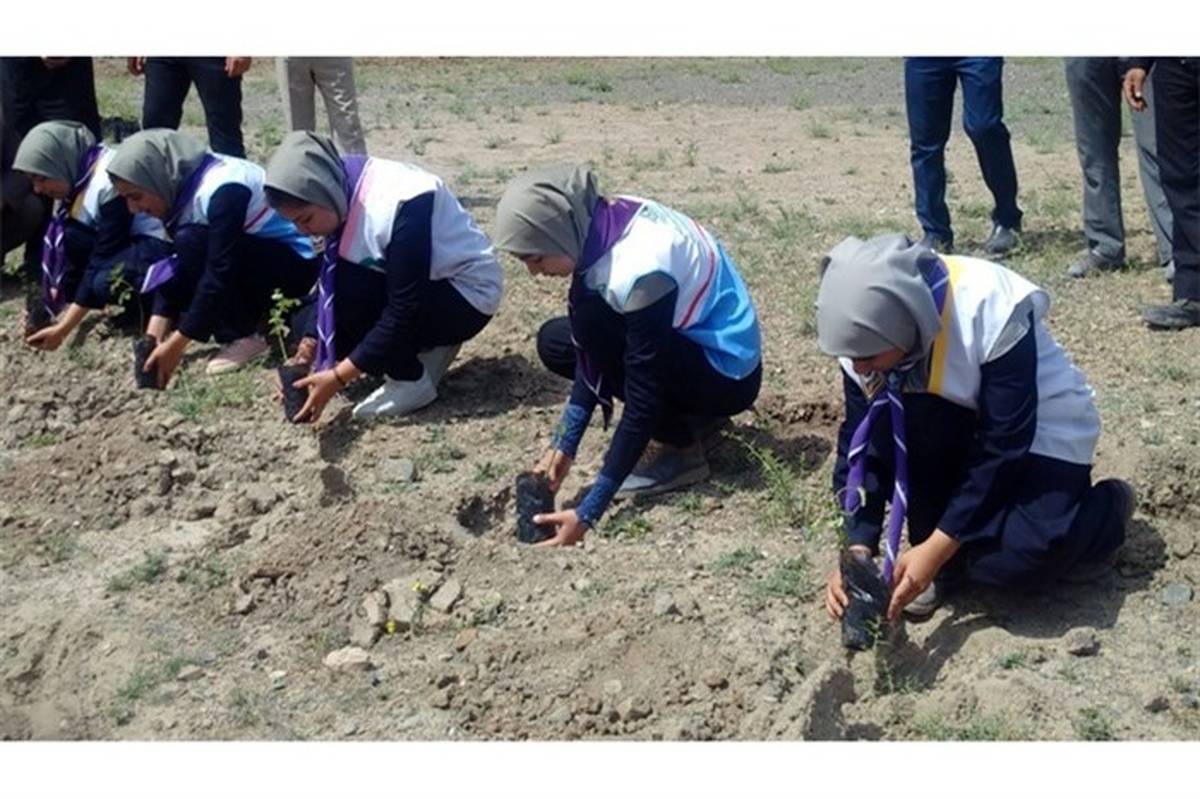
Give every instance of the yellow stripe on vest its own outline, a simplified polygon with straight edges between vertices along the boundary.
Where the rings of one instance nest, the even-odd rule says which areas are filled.
[[[948,348],[948,342],[953,314],[954,291],[962,265],[955,256],[942,256],[943,263],[947,266],[949,283],[944,304],[941,313],[941,323],[939,332],[935,338],[931,354],[930,374],[928,386],[928,391],[941,396]]]

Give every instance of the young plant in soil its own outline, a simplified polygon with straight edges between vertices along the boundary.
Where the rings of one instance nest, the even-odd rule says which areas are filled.
[[[124,263],[116,263],[109,274],[110,302],[125,307],[131,303],[137,306],[139,317],[138,331],[144,331],[146,326],[143,307],[135,289],[124,277]],[[135,383],[139,389],[159,389],[157,373],[144,371],[145,362],[158,343],[154,336],[142,332],[133,342],[134,360],[133,364]]]
[[[287,322],[289,316],[300,304],[299,300],[285,297],[277,288],[272,295],[272,305],[268,318],[268,329],[277,342],[281,364],[277,369],[284,401],[285,420],[295,422],[295,417],[306,401],[307,393],[304,389],[295,388],[293,383],[309,374],[310,364],[287,364],[286,339],[289,329]]]

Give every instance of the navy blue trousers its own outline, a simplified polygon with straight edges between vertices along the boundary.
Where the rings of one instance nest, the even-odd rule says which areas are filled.
[[[1017,179],[1008,130],[1003,121],[1002,90],[1003,58],[915,57],[905,59],[905,92],[917,217],[924,231],[952,244],[954,239],[950,215],[945,199],[946,181],[944,150],[950,135],[956,84],[961,82],[963,90],[963,126],[974,146],[985,182],[994,199],[993,221],[1010,228],[1020,228],[1022,214],[1017,205]]]
[[[1156,133],[1162,187],[1173,215],[1172,247],[1176,269],[1173,285],[1174,299],[1200,300],[1200,58],[1163,58],[1156,59],[1152,75],[1155,102],[1151,111],[1155,116]]]
[[[183,106],[191,85],[195,84],[204,111],[210,147],[215,152],[241,158],[246,158],[242,130],[242,77],[232,78],[225,73],[225,57],[150,57],[145,62],[145,89],[143,101],[143,128],[178,128],[182,118]]]
[[[695,431],[711,421],[730,417],[749,408],[757,397],[761,384],[761,364],[749,375],[739,380],[722,375],[709,362],[702,347],[679,333],[672,331],[667,344],[669,356],[663,359],[668,371],[663,380],[666,390],[662,409],[651,433],[655,440],[675,446],[687,446],[695,441]],[[575,309],[580,317],[581,342],[617,398],[624,402],[625,370],[624,362],[626,334],[623,318],[596,293],[588,292]],[[574,380],[576,357],[568,317],[553,318],[543,324],[537,335],[537,353],[548,370],[569,380]]]

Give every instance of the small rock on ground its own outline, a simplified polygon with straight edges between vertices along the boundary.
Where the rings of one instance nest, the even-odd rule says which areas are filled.
[[[457,601],[461,598],[463,591],[461,584],[457,580],[450,578],[428,599],[430,607],[442,613],[449,613]]]
[[[1100,643],[1095,629],[1091,627],[1081,627],[1070,630],[1064,637],[1064,646],[1068,654],[1083,657],[1094,655],[1099,651]]]
[[[1172,606],[1185,604],[1191,601],[1194,594],[1194,590],[1190,585],[1183,583],[1172,583],[1164,588],[1161,595],[1162,601],[1167,605]]]
[[[369,653],[360,647],[350,646],[331,652],[324,658],[324,666],[336,671],[367,671],[372,665]]]
[[[679,615],[680,611],[674,598],[670,593],[664,592],[660,592],[655,596],[653,608],[653,612],[655,616]]]

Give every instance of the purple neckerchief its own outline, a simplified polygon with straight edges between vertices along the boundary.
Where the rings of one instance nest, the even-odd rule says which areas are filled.
[[[173,236],[180,217],[189,204],[193,201],[204,175],[213,167],[220,163],[220,159],[211,153],[207,153],[201,163],[189,176],[178,191],[176,198],[163,224],[168,233]],[[174,277],[178,262],[178,257],[175,253],[151,264],[147,271],[140,291],[144,294],[154,290]]]
[[[895,562],[899,551],[901,533],[908,505],[908,475],[904,412],[901,395],[905,372],[897,369],[887,373],[884,390],[877,395],[853,434],[847,455],[849,467],[844,493],[843,506],[846,513],[852,515],[865,506],[865,493],[863,489],[866,467],[866,451],[869,444],[872,427],[885,406],[890,409],[894,455],[894,483],[886,535],[883,548],[883,580],[890,587],[892,583]],[[941,259],[931,259],[920,264],[922,277],[930,288],[939,316],[944,309],[949,287],[949,273]]]
[[[613,411],[612,391],[604,381],[603,376],[579,343],[580,338],[574,311],[575,305],[586,290],[584,278],[586,271],[612,248],[625,232],[630,222],[642,207],[640,202],[624,198],[609,200],[599,198],[593,210],[591,220],[579,262],[574,272],[568,295],[568,314],[571,330],[572,342],[575,348],[577,368],[585,383],[596,397],[602,409],[604,429],[610,423]]]
[[[317,331],[318,335],[315,368],[321,370],[332,368],[336,360],[334,343],[335,329],[334,298],[335,282],[335,269],[337,264],[341,237],[350,212],[350,206],[352,202],[368,158],[362,155],[349,155],[341,158],[345,173],[343,186],[347,199],[346,217],[332,234],[325,237],[323,258],[318,280]]]
[[[90,181],[94,167],[103,150],[102,145],[97,144],[87,149],[81,157],[78,167],[78,178],[65,197],[60,201],[44,236],[41,263],[43,304],[52,317],[56,316],[66,304],[66,299],[62,294],[61,285],[66,269],[65,231],[71,208],[79,194]]]

